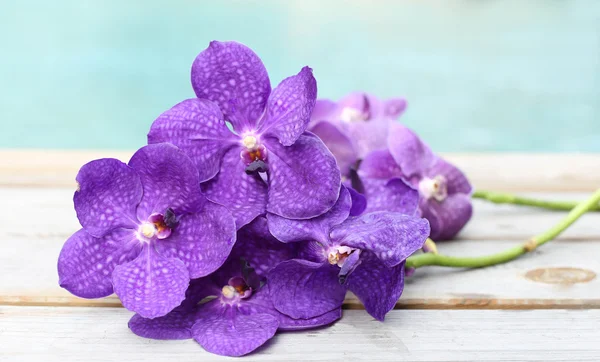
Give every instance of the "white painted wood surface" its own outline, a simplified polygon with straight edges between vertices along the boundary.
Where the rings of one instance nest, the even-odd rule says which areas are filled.
[[[561,310],[510,311],[400,310],[392,311],[383,323],[375,320],[362,311],[350,310],[345,312],[342,320],[332,326],[311,331],[281,333],[258,352],[242,358],[243,361],[506,361],[597,361],[600,354],[600,310],[565,311]],[[192,340],[178,341],[159,341],[140,338],[130,332],[125,325],[132,313],[121,308],[25,307],[0,307],[0,362],[32,361],[55,362],[86,361],[124,361],[131,362],[152,361],[203,362],[224,360],[225,358],[207,353]]]
[[[275,361],[311,360],[320,361],[349,360],[396,361],[600,361],[600,277],[600,213],[591,213],[584,216],[558,239],[511,263],[477,270],[455,270],[433,267],[422,268],[407,281],[403,297],[384,323],[376,322],[363,311],[359,302],[349,294],[344,318],[334,326],[309,332],[281,334],[259,354],[252,355],[246,360]],[[62,244],[79,227],[72,204],[75,173],[84,162],[101,157],[129,158],[130,152],[0,151],[0,346],[0,362],[27,361],[140,361],[145,360],[210,361],[223,359],[206,353],[192,341],[151,341],[136,337],[127,330],[126,323],[131,313],[121,308],[115,296],[91,301],[72,296],[57,286],[56,260]],[[464,169],[477,187],[484,189],[505,190],[542,198],[582,200],[600,184],[600,155],[448,155],[451,159]],[[508,205],[495,205],[476,199],[474,217],[456,241],[438,244],[440,252],[450,255],[483,255],[507,249],[554,225],[565,213]]]

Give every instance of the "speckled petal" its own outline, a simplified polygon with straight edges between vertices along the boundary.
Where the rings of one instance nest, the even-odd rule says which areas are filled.
[[[331,208],[337,200],[341,184],[341,176],[334,157],[318,137],[308,132],[299,137],[295,144],[291,146],[284,146],[274,139],[270,138],[265,140],[266,146],[269,151],[269,187],[267,211],[284,217],[301,219],[314,217],[322,214]]]
[[[388,150],[375,150],[377,151],[370,152],[362,161],[359,168],[358,173],[361,178],[368,178],[383,179],[387,180],[396,177],[402,177],[403,175],[398,165]]]
[[[398,118],[406,110],[407,104],[406,99],[402,98],[391,98],[384,101],[383,108],[383,112],[386,117],[390,117],[394,119]]]
[[[268,230],[267,221],[264,217],[258,217],[251,223],[242,228],[238,233],[238,239],[231,256],[245,259],[249,264],[259,275],[264,276],[274,267],[281,262],[295,257],[295,246],[283,243],[276,239]]]
[[[191,160],[179,149],[171,144],[165,143],[146,145],[138,150],[132,157],[129,164],[139,175],[143,186],[144,194],[137,210],[138,220],[146,220],[151,214],[156,213],[164,214],[167,208],[172,208],[176,215],[198,211],[206,201],[200,190],[200,186],[197,169]]]
[[[432,178],[436,177],[438,175],[442,175],[446,178],[447,184],[447,191],[450,195],[458,193],[468,194],[470,195],[472,191],[472,187],[465,174],[459,169],[442,158],[438,158],[434,165],[430,169],[426,171],[426,176]]]
[[[172,258],[168,259],[158,254],[153,246],[146,244],[138,257],[131,262],[117,266],[113,273],[113,283],[115,292],[125,307],[145,318],[154,318],[163,316],[181,304],[185,297],[185,293],[189,283],[189,274],[185,265],[182,261]]]
[[[402,293],[404,285],[404,262],[393,267],[389,267],[385,265],[376,257],[371,253],[367,252],[361,255],[361,264],[347,277],[347,286],[359,299],[363,304],[367,312],[376,319],[383,321],[386,314],[393,309],[395,305]]]
[[[238,229],[249,223],[258,216],[265,213],[267,198],[267,184],[256,174],[245,174],[245,167],[240,158],[240,148],[236,147],[229,150],[224,157],[219,174],[213,179],[208,182],[202,184],[202,189],[205,195],[209,200],[227,207],[233,215]]]
[[[154,121],[148,134],[148,144],[168,142],[173,144],[181,149],[191,158],[199,172],[200,183],[212,178],[218,173],[222,158],[225,152],[240,139],[227,128],[224,118],[217,104],[205,99],[192,98],[184,101],[176,105],[162,114]]]
[[[322,140],[332,153],[336,159],[338,165],[343,176],[348,176],[351,170],[356,164],[358,160],[358,156],[352,141],[333,124],[328,121],[321,121],[313,126],[310,131],[316,135]]]
[[[280,312],[296,319],[306,319],[316,317],[341,307],[347,290],[338,281],[339,268],[325,263],[321,264],[299,259],[294,259],[281,263],[270,272],[268,278],[268,287],[274,307]]]
[[[254,127],[262,114],[271,91],[270,81],[266,70],[259,57],[250,48],[235,42],[224,42],[212,41],[208,48],[199,54],[192,65],[191,79],[194,90],[198,98],[205,98],[217,103],[228,121],[230,121],[235,129],[240,134]]]
[[[259,123],[258,129],[261,133],[274,136],[285,146],[291,146],[307,128],[315,104],[317,93],[317,86],[316,81],[312,73],[312,69],[308,67],[304,67],[297,75],[286,78],[274,89],[269,98],[267,105],[267,110],[264,116]]]
[[[419,196],[418,191],[399,178],[393,178],[389,180],[362,178],[365,195],[367,196],[367,208],[366,212],[385,211],[397,212],[408,215],[416,215],[418,210]]]
[[[371,251],[385,264],[389,267],[395,266],[422,247],[429,234],[429,224],[427,220],[392,212],[373,212],[349,219],[341,225],[335,227],[331,233],[331,238],[334,242],[359,249]]]
[[[449,195],[443,202],[439,202],[433,199],[429,200],[422,200],[420,203],[420,209],[423,217],[430,221],[431,229],[431,238],[436,241],[453,239],[472,217],[472,207],[470,194],[460,194]]]
[[[221,305],[220,301],[216,300],[200,306],[197,320],[192,329],[193,337],[206,351],[220,355],[236,357],[250,353],[273,337],[279,325],[278,319],[273,315],[264,313],[247,315],[242,313],[235,307]]]
[[[130,319],[128,326],[135,335],[146,338],[162,340],[175,340],[192,339],[191,329],[196,320],[195,315],[195,309],[191,310],[178,307],[164,316],[152,319],[144,318],[137,313]]]
[[[106,158],[89,162],[81,168],[76,178],[78,185],[78,189],[74,195],[74,204],[78,219],[85,230],[95,237],[101,237],[117,228],[137,228],[136,208],[142,198],[143,190],[140,178],[132,168],[118,160]]]
[[[208,201],[201,212],[182,216],[171,236],[156,243],[156,249],[161,255],[168,258],[177,258],[184,262],[189,272],[191,278],[197,278],[208,275],[220,267],[225,261],[229,255],[236,240],[236,229],[234,220],[229,211],[224,207]]]
[[[341,307],[333,310],[322,315],[313,318],[305,319],[295,319],[288,316],[280,313],[278,314],[279,320],[279,330],[284,331],[294,331],[310,329],[324,326],[329,325],[340,319],[342,315],[342,311]]]
[[[395,122],[389,127],[388,144],[389,151],[404,175],[410,177],[421,175],[433,165],[436,160],[436,157],[429,147],[423,142],[420,139],[413,131],[399,123]]]
[[[340,224],[348,218],[352,205],[352,199],[349,191],[343,185],[340,190],[340,194],[337,202],[329,211],[319,216],[309,219],[290,219],[273,214],[267,214],[268,228],[273,236],[284,243],[311,240],[315,240],[325,245],[329,245],[329,233],[333,226]]]
[[[136,257],[140,251],[139,245],[136,245],[134,231],[129,229],[118,229],[100,238],[96,238],[87,233],[83,228],[75,233],[66,241],[59,255],[58,263],[59,285],[73,294],[83,298],[100,298],[113,294],[113,286],[111,280],[112,273],[116,265],[128,262]]]
[[[350,210],[350,216],[357,216],[361,214],[366,210],[367,206],[367,201],[366,197],[362,194],[358,192],[351,187],[347,188],[350,193],[352,202],[352,206]]]

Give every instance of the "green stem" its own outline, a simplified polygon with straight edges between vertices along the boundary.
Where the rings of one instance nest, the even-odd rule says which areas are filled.
[[[532,251],[561,234],[566,229],[585,213],[597,206],[600,201],[600,188],[591,197],[575,206],[558,224],[546,231],[530,239],[525,243],[495,254],[477,257],[455,257],[438,254],[429,253],[425,253],[409,257],[406,262],[406,267],[415,268],[430,265],[465,268],[477,268],[490,266],[507,262],[513,260],[526,253]]]
[[[554,210],[558,210],[567,211],[571,210],[579,204],[579,202],[573,201],[549,201],[517,196],[513,194],[481,190],[476,190],[472,196],[473,198],[482,199],[498,204],[510,204],[530,206]],[[590,211],[600,211],[600,203],[597,203],[590,208]]]

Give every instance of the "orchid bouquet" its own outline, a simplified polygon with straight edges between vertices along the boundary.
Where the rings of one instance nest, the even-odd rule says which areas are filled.
[[[500,254],[495,258],[455,258],[437,254],[433,240],[452,239],[471,218],[473,189],[463,172],[434,153],[413,131],[395,121],[406,109],[406,100],[398,98],[381,101],[368,94],[355,93],[337,102],[317,99],[317,82],[307,66],[272,89],[267,72],[258,56],[239,42],[214,42],[196,57],[190,74],[196,98],[184,100],[159,116],[150,127],[147,145],[139,149],[127,164],[115,159],[98,159],[85,164],[78,173],[74,204],[82,228],[66,241],[58,258],[59,285],[81,298],[101,298],[115,293],[125,307],[135,313],[128,326],[138,336],[159,339],[193,339],[209,352],[229,356],[241,356],[256,350],[279,331],[307,329],[332,324],[343,316],[341,308],[347,291],[354,292],[370,315],[382,322],[402,294],[405,276],[424,265],[480,267],[510,260],[549,240],[569,225],[562,225],[522,246]],[[600,195],[570,212],[570,222],[595,205]],[[483,193],[479,196],[503,203],[506,195]]]

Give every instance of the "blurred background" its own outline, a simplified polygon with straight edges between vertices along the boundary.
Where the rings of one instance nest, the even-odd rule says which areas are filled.
[[[410,104],[401,121],[418,131],[437,151],[481,152],[490,151],[600,152],[600,0],[549,0],[349,1],[317,0],[278,1],[224,0],[216,1],[184,0],[144,1],[104,0],[92,1],[0,0],[0,148],[105,149],[134,149],[144,144],[148,127],[159,114],[181,100],[195,96],[189,81],[190,64],[212,39],[242,41],[260,55],[269,72],[273,86],[305,65],[313,67],[321,97],[336,99],[351,91],[364,90],[382,97],[405,96]]]

